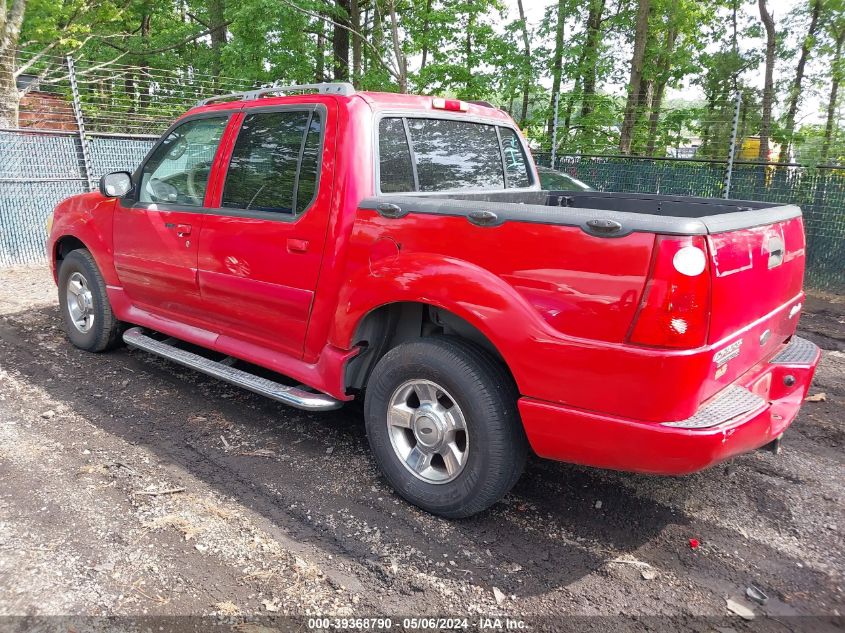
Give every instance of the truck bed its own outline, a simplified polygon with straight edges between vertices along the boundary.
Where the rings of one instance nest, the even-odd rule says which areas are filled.
[[[620,237],[635,232],[648,232],[672,235],[706,235],[772,224],[800,216],[801,212],[798,206],[753,201],[647,194],[538,190],[539,191],[389,195],[370,198],[362,202],[361,208],[378,210],[385,202],[400,207],[402,214],[419,213],[459,216],[463,215],[472,221],[474,215],[488,218],[475,223],[493,226],[509,221],[513,221],[582,227],[587,233],[607,237]],[[601,220],[620,225],[602,226]]]

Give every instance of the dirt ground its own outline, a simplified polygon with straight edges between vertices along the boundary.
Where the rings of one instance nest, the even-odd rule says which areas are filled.
[[[0,616],[101,615],[203,615],[226,623],[251,615],[416,616],[511,616],[535,628],[566,628],[574,622],[593,631],[619,630],[621,621],[598,618],[567,620],[565,616],[636,616],[626,624],[637,630],[658,630],[668,615],[679,629],[737,631],[765,623],[774,631],[839,630],[843,622],[843,414],[845,410],[845,303],[835,297],[809,299],[800,330],[825,350],[811,394],[825,393],[822,401],[808,402],[785,437],[781,456],[759,451],[687,478],[659,478],[603,471],[532,459],[514,491],[490,511],[466,521],[446,521],[423,513],[395,496],[378,474],[368,454],[360,410],[352,405],[333,413],[312,414],[291,409],[141,352],[124,349],[96,356],[74,349],[63,336],[52,281],[43,268],[0,272]],[[730,615],[729,598],[763,617],[750,622]],[[765,606],[747,600],[745,591],[754,584],[769,596]],[[0,617],[0,629],[11,622],[23,631],[26,621]]]

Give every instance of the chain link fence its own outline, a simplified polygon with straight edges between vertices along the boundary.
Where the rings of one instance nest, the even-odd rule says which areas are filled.
[[[63,199],[89,190],[88,177],[85,172],[81,139],[76,132],[28,129],[0,131],[0,268],[32,264],[46,261],[45,242],[47,217],[54,207]],[[89,149],[91,177],[95,183],[103,174],[120,170],[134,170],[154,143],[154,137],[118,137],[92,134],[86,140]]]
[[[207,96],[257,87],[247,81],[229,78],[214,78],[187,70],[166,70],[46,56],[28,68],[19,87],[23,96],[17,128],[0,129],[0,268],[44,261],[45,222],[49,213],[63,198],[86,191],[106,172],[135,169],[157,137],[174,118]],[[727,165],[720,157],[732,154],[737,159],[731,167],[731,198],[800,204],[803,210],[808,242],[807,282],[810,287],[845,293],[845,167],[752,162],[756,152],[752,109],[732,111],[729,103],[714,117],[692,109],[688,111],[666,110],[663,127],[645,126],[633,145],[652,157],[610,156],[617,139],[611,99],[602,96],[602,103],[569,103],[564,94],[559,125],[555,132],[558,150],[554,166],[575,176],[599,190],[724,197]],[[819,159],[817,153],[809,153],[812,144],[796,142],[788,157]],[[539,164],[550,165],[552,154],[541,151],[534,154]],[[551,149],[550,139],[541,138],[539,147]],[[606,145],[595,146],[595,138],[606,136]],[[586,134],[590,124],[602,134]]]

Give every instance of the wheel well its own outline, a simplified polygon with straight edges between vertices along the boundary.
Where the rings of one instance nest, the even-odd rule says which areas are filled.
[[[64,236],[57,241],[55,249],[55,258],[56,262],[63,260],[69,253],[75,250],[88,248],[83,242],[74,236]]]
[[[402,302],[382,306],[368,313],[357,327],[353,340],[353,345],[361,347],[362,351],[347,364],[345,378],[347,391],[356,392],[363,389],[375,364],[391,349],[402,343],[427,336],[438,335],[456,336],[473,342],[485,349],[501,360],[506,367],[502,356],[490,340],[471,323],[447,310],[419,302]]]

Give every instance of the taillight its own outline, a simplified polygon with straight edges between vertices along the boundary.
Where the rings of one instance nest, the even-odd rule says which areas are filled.
[[[643,296],[628,337],[630,343],[654,347],[693,348],[705,345],[708,333],[710,301],[710,277],[706,243],[703,236],[685,237],[658,236],[655,245],[656,251],[651,271]]]

